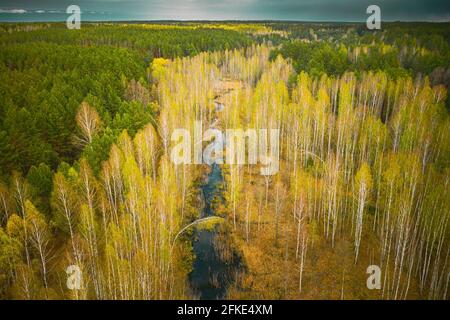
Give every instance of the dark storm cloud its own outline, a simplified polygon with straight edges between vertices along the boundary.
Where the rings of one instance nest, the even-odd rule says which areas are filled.
[[[332,21],[363,21],[367,18],[366,9],[370,4],[376,4],[380,6],[383,20],[422,20],[445,21],[450,20],[450,1],[445,0],[340,0],[192,0],[59,0],[0,0],[0,10],[17,10],[16,14],[20,14],[18,10],[64,10],[69,4],[77,4],[85,11],[93,10],[112,13],[127,19],[266,19]]]

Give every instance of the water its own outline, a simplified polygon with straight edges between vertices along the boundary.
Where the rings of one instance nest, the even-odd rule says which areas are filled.
[[[227,236],[229,234],[223,226],[217,226],[212,230],[197,230],[194,235],[193,249],[196,256],[193,265],[193,270],[190,275],[191,288],[199,299],[209,300],[225,298],[226,293],[229,286],[234,280],[236,274],[241,268],[241,260],[235,250],[231,247],[230,240]],[[217,200],[222,201],[222,195],[220,186],[223,182],[223,178],[221,170],[217,164],[213,164],[207,182],[202,186],[202,190],[205,201],[205,206],[202,214],[202,218],[216,215],[211,205],[213,201]]]
[[[64,10],[55,10],[53,11],[47,10],[41,13],[33,11],[29,11],[22,13],[14,13],[0,12],[0,22],[65,22],[70,15],[70,14],[65,13],[65,8]],[[103,12],[86,12],[81,14],[81,21],[104,21],[117,20],[119,17],[109,13]]]

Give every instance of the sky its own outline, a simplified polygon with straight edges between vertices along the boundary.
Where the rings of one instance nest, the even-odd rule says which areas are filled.
[[[68,15],[64,12],[69,5],[78,5],[82,12],[82,20],[247,20],[284,20],[307,21],[365,21],[368,16],[365,9],[372,4],[377,4],[381,9],[382,21],[450,21],[450,0],[0,0],[0,21],[64,21]]]

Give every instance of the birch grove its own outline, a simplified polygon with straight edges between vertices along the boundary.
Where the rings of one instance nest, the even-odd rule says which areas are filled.
[[[449,292],[450,120],[445,105],[448,93],[443,85],[433,85],[429,78],[402,74],[396,77],[385,71],[344,71],[340,74],[317,73],[313,70],[296,72],[295,60],[283,57],[274,45],[265,41],[245,48],[206,52],[168,59],[155,55],[147,65],[146,80],[123,79],[123,95],[128,108],[142,108],[152,120],[135,130],[127,129],[127,122],[137,122],[136,118],[106,116],[100,108],[118,108],[119,102],[112,99],[96,109],[94,97],[88,96],[78,106],[74,120],[76,127],[75,142],[80,153],[76,161],[60,162],[48,177],[42,174],[34,178],[51,180],[47,196],[19,173],[12,173],[7,181],[0,183],[0,266],[8,295],[15,298],[120,299],[192,299],[189,276],[192,270],[194,231],[204,220],[200,215],[204,202],[200,187],[212,168],[204,164],[203,151],[208,143],[201,134],[207,130],[260,129],[258,156],[266,160],[273,156],[267,133],[279,129],[279,170],[273,175],[260,174],[264,164],[246,156],[247,163],[218,162],[224,180],[220,188],[222,197],[211,205],[227,233],[227,240],[244,266],[229,291],[226,298],[273,299],[351,298],[392,299],[448,299]],[[178,141],[173,140],[172,133],[181,127],[190,132],[183,164],[172,161],[172,152]],[[334,49],[356,64],[370,50],[361,43],[352,47],[341,46]],[[381,289],[370,291],[366,286],[366,269],[371,264],[381,268]],[[81,272],[81,285],[75,292],[65,288],[68,266],[76,266]],[[231,157],[230,145],[224,144],[223,158]],[[104,124],[109,121],[119,124],[109,132]],[[386,44],[379,49],[387,54],[395,49]],[[246,136],[245,148],[249,150],[252,136]],[[93,160],[98,149],[107,151]]]

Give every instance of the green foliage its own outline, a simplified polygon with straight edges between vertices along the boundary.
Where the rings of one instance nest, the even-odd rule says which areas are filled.
[[[275,50],[272,54],[273,57],[279,54],[286,58],[292,58],[294,67],[297,72],[306,71],[312,75],[319,76],[324,73],[335,76],[340,75],[344,72],[349,69],[350,63],[347,57],[346,49],[343,47],[337,49],[327,43],[308,43],[300,41],[295,41],[284,45],[279,52]]]
[[[130,135],[133,136],[137,133],[137,131],[146,125],[146,124],[151,122],[154,116],[154,112],[155,108],[154,104],[147,106],[142,105],[141,103],[136,101],[130,102],[122,102],[119,108],[119,111],[114,118],[111,126],[115,131],[120,132],[127,130]]]
[[[8,298],[8,288],[10,285],[13,278],[13,274],[15,265],[20,261],[21,246],[19,242],[13,238],[7,235],[5,231],[0,227],[0,298]]]
[[[37,195],[42,196],[48,197],[52,190],[52,172],[50,168],[45,164],[41,163],[38,167],[32,166],[29,171],[27,177],[28,182],[34,190]]]
[[[6,176],[14,169],[26,174],[31,167],[43,163],[55,170],[61,161],[71,163],[79,157],[81,151],[73,142],[76,129],[75,115],[82,101],[89,103],[99,114],[106,127],[110,127],[115,136],[125,128],[132,135],[152,119],[154,108],[133,102],[125,102],[123,98],[129,81],[139,78],[145,87],[146,66],[155,57],[174,57],[199,54],[199,52],[228,49],[249,45],[251,41],[247,35],[230,29],[208,28],[189,26],[128,25],[86,25],[78,32],[71,32],[63,24],[37,25],[32,28],[23,28],[19,25],[2,26],[0,28],[15,31],[0,33],[0,71],[0,94],[2,105],[0,112],[0,174]],[[94,161],[93,151],[87,151],[92,167],[98,167],[100,159],[105,160],[105,153],[113,140],[110,132],[96,138],[94,150],[100,150],[99,160]]]
[[[279,54],[286,58],[291,58],[296,72],[305,71],[314,76],[319,76],[324,73],[330,75],[339,76],[348,71],[359,73],[366,71],[383,71],[393,78],[419,74],[429,75],[438,68],[450,68],[450,57],[448,53],[450,49],[450,24],[441,24],[437,26],[430,24],[393,24],[385,23],[383,27],[384,32],[380,33],[368,32],[365,27],[352,24],[345,25],[327,24],[319,25],[297,24],[281,24],[272,27],[292,33],[290,39],[302,39],[286,42],[278,49],[273,50],[271,56],[272,60]],[[355,51],[359,51],[356,58]]]
[[[138,298],[149,299],[186,297],[185,281],[193,260],[191,241],[194,227],[210,231],[222,229],[236,239],[245,233],[245,248],[252,276],[264,269],[265,260],[273,259],[279,274],[290,276],[272,285],[277,297],[295,297],[287,294],[289,277],[295,284],[309,245],[314,255],[326,241],[334,245],[354,237],[364,263],[381,252],[387,269],[393,267],[399,283],[415,279],[418,272],[424,291],[443,291],[436,284],[448,274],[440,248],[448,248],[449,116],[444,106],[450,79],[448,26],[389,24],[383,32],[369,32],[357,24],[317,24],[285,23],[245,24],[175,23],[164,25],[87,24],[81,31],[67,31],[62,24],[0,25],[0,214],[0,298]],[[202,167],[174,165],[169,159],[170,131],[202,116],[205,125],[213,123],[227,128],[243,125],[281,128],[281,165],[276,179],[255,175],[252,166],[222,166],[225,182],[208,205],[219,214],[231,214],[190,223],[198,218]],[[78,262],[88,278],[85,292],[67,292],[60,284],[65,262]],[[388,246],[397,252],[405,251],[405,265],[394,262]],[[227,50],[269,40],[278,45],[275,49],[269,44],[231,51]],[[225,112],[212,114],[214,100],[224,101]],[[305,273],[313,270],[306,260]],[[403,277],[403,267],[413,273]],[[81,133],[90,138],[79,142]],[[27,284],[29,293],[19,291]],[[389,277],[388,286],[396,285]],[[368,239],[377,243],[369,247]]]
[[[75,115],[81,102],[87,97],[98,102],[95,107],[102,117],[111,118],[118,112],[125,87],[123,79],[137,78],[145,72],[144,65],[135,54],[125,49],[120,49],[100,47],[92,48],[68,45],[59,45],[42,43],[38,46],[30,46],[26,44],[5,46],[0,53],[0,63],[8,68],[9,72],[0,74],[2,99],[8,102],[0,122],[0,131],[5,138],[0,147],[6,152],[2,154],[0,166],[4,171],[19,170],[26,173],[31,166],[44,163],[55,169],[60,161],[72,162],[80,152],[73,142],[76,128]]]
[[[182,56],[192,56],[204,51],[213,51],[237,48],[251,44],[250,38],[243,33],[232,30],[226,30],[219,28],[184,26],[142,25],[110,25],[84,24],[83,28],[74,33],[63,25],[54,23],[51,28],[0,34],[0,44],[25,43],[36,43],[43,42],[64,45],[71,44],[85,46],[102,46],[127,48],[139,52],[148,62],[157,57],[163,57],[172,58]]]
[[[113,132],[109,127],[101,135],[94,137],[92,143],[85,148],[82,155],[88,162],[92,169],[97,173],[101,170],[101,163],[107,159],[109,155],[110,149],[117,139],[118,133]]]

